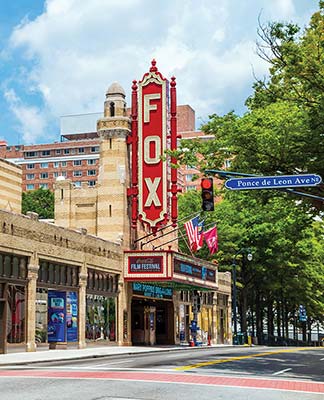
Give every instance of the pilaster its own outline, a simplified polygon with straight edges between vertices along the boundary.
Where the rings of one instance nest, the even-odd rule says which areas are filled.
[[[212,310],[212,325],[211,344],[217,344],[218,340],[217,320],[217,292],[214,292]]]
[[[78,348],[81,349],[86,347],[86,340],[85,336],[86,326],[86,297],[87,275],[87,269],[85,265],[81,270],[79,274],[79,280],[78,303]]]
[[[39,267],[39,263],[38,258],[35,254],[31,259],[27,267],[27,285],[26,308],[26,352],[35,352],[36,350],[35,334],[36,316],[36,294],[37,282]]]
[[[118,345],[131,345],[131,312],[130,314],[131,306],[131,301],[130,290],[129,285],[120,278],[119,284],[118,305],[117,323],[118,323],[117,337],[117,341]]]

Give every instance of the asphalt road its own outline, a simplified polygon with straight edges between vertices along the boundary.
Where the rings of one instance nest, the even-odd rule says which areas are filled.
[[[36,364],[0,369],[0,400],[7,400],[66,400],[125,400],[180,400],[184,399],[203,400],[233,399],[256,400],[308,399],[315,400],[324,399],[324,348],[271,348],[261,347],[243,348],[235,347],[233,348],[209,348],[148,354],[98,358],[77,361]]]

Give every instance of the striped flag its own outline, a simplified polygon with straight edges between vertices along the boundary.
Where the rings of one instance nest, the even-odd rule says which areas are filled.
[[[204,234],[203,233],[203,222],[199,222],[199,218],[198,216],[186,222],[184,225],[188,238],[190,247],[192,251],[196,251],[198,250],[202,247]]]

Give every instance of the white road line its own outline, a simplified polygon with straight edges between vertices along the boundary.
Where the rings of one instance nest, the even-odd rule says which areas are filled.
[[[324,361],[324,358],[321,358],[320,361]]]
[[[290,370],[292,370],[292,368],[289,368],[279,371],[276,372],[271,375],[278,375],[286,372]]]
[[[120,364],[125,363],[132,362],[135,360],[133,359],[126,359],[128,360],[118,361],[114,362],[114,361],[108,363],[100,364],[95,364],[94,367],[108,366],[116,364]]]

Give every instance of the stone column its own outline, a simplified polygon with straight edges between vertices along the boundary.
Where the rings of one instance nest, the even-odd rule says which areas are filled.
[[[26,352],[35,352],[36,350],[35,334],[36,314],[36,292],[39,264],[37,255],[34,254],[31,258],[27,268],[27,285],[26,308]]]
[[[79,280],[78,303],[78,348],[81,349],[86,347],[86,340],[85,336],[86,326],[86,297],[87,275],[87,271],[86,266],[81,269],[79,276]]]
[[[117,345],[131,345],[130,339],[131,319],[131,308],[129,302],[130,297],[129,294],[129,285],[120,278],[118,285],[119,292],[118,297],[117,316],[116,314],[117,322]]]
[[[211,340],[211,344],[217,344],[218,340],[217,325],[217,292],[214,292],[212,310],[212,325]]]

